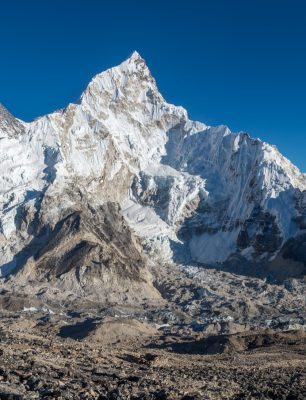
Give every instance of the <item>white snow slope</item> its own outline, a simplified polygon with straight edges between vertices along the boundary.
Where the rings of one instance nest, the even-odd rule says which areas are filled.
[[[80,102],[29,123],[16,119],[0,106],[0,262],[2,275],[8,275],[15,267],[14,258],[35,235],[35,230],[30,227],[36,217],[53,227],[65,208],[74,208],[82,196],[86,196],[93,207],[110,200],[120,204],[127,222],[142,239],[145,249],[157,258],[189,259],[208,264],[221,263],[238,254],[248,260],[257,261],[273,259],[288,239],[306,232],[306,177],[272,146],[242,132],[233,133],[225,126],[210,127],[202,123],[190,121],[185,109],[167,103],[159,92],[146,64],[138,53],[134,52],[131,57],[118,66],[95,76],[81,97]]]

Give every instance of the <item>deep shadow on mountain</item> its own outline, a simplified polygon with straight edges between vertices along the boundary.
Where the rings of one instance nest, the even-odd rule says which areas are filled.
[[[306,234],[297,237],[289,239],[283,246],[280,251],[278,256],[272,261],[265,262],[261,263],[248,260],[238,254],[231,256],[225,263],[217,263],[213,265],[205,264],[193,261],[190,257],[190,252],[188,248],[188,242],[180,243],[174,241],[170,241],[170,246],[173,253],[173,259],[177,264],[187,263],[192,266],[201,267],[208,269],[213,269],[245,276],[250,277],[266,279],[268,283],[280,283],[289,278],[300,278],[306,275]]]

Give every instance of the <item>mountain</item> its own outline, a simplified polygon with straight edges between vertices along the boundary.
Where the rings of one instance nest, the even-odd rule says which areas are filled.
[[[276,277],[297,276],[306,272],[306,176],[302,173],[274,147],[243,132],[233,133],[225,126],[212,127],[189,119],[185,109],[167,103],[159,92],[156,83],[145,62],[135,51],[125,62],[94,77],[77,103],[28,123],[15,119],[4,107],[0,107],[0,260],[2,277],[25,282],[33,281],[50,282],[69,290],[109,299],[114,291],[126,301],[157,296],[149,270],[153,262],[197,263],[231,269],[242,273]]]

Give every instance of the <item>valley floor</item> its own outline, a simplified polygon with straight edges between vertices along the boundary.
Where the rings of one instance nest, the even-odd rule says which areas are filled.
[[[239,345],[229,346],[223,354],[203,355],[203,345],[198,338],[181,338],[165,335],[138,343],[132,341],[128,343],[108,345],[98,345],[93,342],[81,342],[43,333],[38,328],[36,334],[29,334],[25,328],[17,330],[13,319],[7,315],[1,322],[0,351],[1,355],[0,376],[0,399],[110,399],[186,399],[289,399],[306,399],[306,334],[293,332],[282,342],[277,339],[273,339],[265,343],[264,337],[273,338],[273,333],[258,332],[252,335],[258,339],[258,347],[239,351]]]
[[[239,276],[231,273],[194,267],[166,266],[153,272],[155,285],[162,295],[159,304],[118,305],[110,304],[101,305],[85,298],[52,297],[51,292],[39,290],[31,297],[22,290],[4,284],[0,294],[0,399],[30,400],[35,399],[58,399],[169,400],[274,399],[301,400],[306,398],[305,280],[289,280],[279,285],[255,278]]]

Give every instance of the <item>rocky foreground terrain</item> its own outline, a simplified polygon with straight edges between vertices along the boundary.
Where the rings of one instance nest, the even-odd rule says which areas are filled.
[[[114,345],[98,344],[89,340],[76,341],[42,333],[38,328],[35,333],[26,333],[19,325],[26,321],[16,321],[16,315],[6,316],[1,324],[1,340],[0,399],[174,399],[306,399],[306,334],[294,332],[283,334],[276,334],[269,331],[257,332],[248,337],[237,334],[230,337],[214,338],[214,343],[208,344],[194,335],[179,339],[170,335],[160,335],[145,339],[140,343],[131,341]],[[219,349],[225,353],[218,355],[207,355],[206,351]],[[27,324],[34,324],[38,321],[33,318],[27,320]]]
[[[0,399],[216,399],[306,399],[306,335],[304,331],[306,319],[305,281],[290,279],[282,284],[269,283],[259,278],[247,278],[227,272],[193,267],[168,265],[153,271],[154,284],[161,294],[159,302],[154,305],[149,301],[137,306],[109,304],[102,304],[77,296],[69,299],[42,291],[34,296],[3,290],[0,296],[1,313],[0,332]]]

